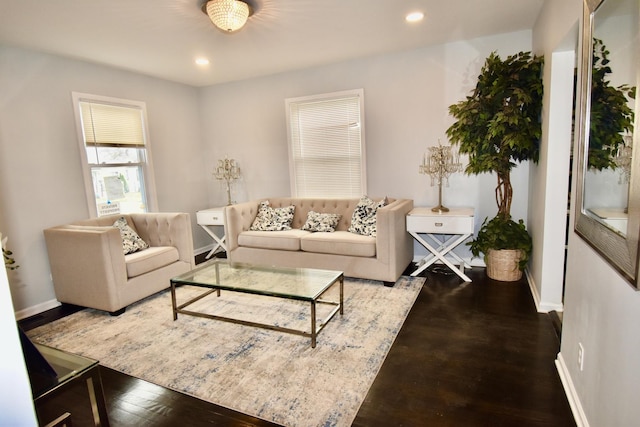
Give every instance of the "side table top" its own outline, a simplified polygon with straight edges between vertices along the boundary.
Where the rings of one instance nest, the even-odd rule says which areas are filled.
[[[466,207],[462,207],[450,208],[449,212],[435,212],[431,210],[431,207],[414,207],[408,214],[408,216],[440,217],[448,216],[474,217],[474,208]]]
[[[209,208],[197,211],[197,212],[208,213],[222,212],[224,208],[225,207],[212,207],[214,208]]]

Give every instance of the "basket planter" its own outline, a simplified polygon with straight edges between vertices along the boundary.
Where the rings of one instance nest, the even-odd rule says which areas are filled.
[[[520,270],[518,264],[523,256],[522,250],[509,250],[505,249],[501,250],[496,250],[490,249],[486,255],[486,271],[489,278],[500,281],[518,281],[522,276],[522,270]]]

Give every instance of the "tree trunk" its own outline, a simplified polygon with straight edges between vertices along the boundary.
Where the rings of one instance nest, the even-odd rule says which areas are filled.
[[[498,184],[495,190],[496,197],[496,201],[498,206],[498,216],[505,220],[510,218],[510,212],[513,192],[512,187],[510,180],[510,174],[508,171],[504,173],[498,173]]]

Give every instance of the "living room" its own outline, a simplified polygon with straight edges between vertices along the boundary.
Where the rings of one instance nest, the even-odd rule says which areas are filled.
[[[568,121],[559,122],[556,108],[571,108],[571,98],[554,99],[567,89],[563,82],[572,78],[582,12],[581,0],[546,0],[531,28],[488,35],[361,58],[353,58],[299,70],[200,87],[174,82],[133,72],[5,44],[0,35],[0,172],[0,226],[22,268],[10,277],[13,304],[18,318],[44,311],[56,303],[51,280],[42,229],[88,217],[71,97],[73,91],[146,102],[159,209],[165,211],[191,212],[195,250],[204,251],[211,241],[195,222],[195,211],[226,204],[225,192],[211,174],[214,162],[228,154],[242,166],[242,178],[234,190],[238,201],[290,194],[284,102],[285,98],[360,88],[364,88],[368,185],[369,194],[413,199],[416,206],[429,206],[437,202],[437,192],[417,169],[426,148],[446,139],[444,132],[451,122],[447,107],[468,95],[483,60],[494,50],[503,56],[527,49],[546,56],[543,152],[539,165],[520,164],[513,175],[515,193],[512,214],[530,224],[536,249],[529,270],[533,296],[540,311],[564,310],[561,354],[567,365],[562,369],[574,385],[571,398],[581,409],[584,425],[625,425],[639,417],[637,406],[627,403],[637,390],[640,368],[627,357],[640,351],[637,328],[640,301],[634,290],[577,235],[570,232],[564,290],[561,261],[552,259],[559,247],[549,235],[566,226],[566,196],[553,191],[558,173],[565,180],[569,171],[557,172],[559,146],[569,158]],[[495,214],[494,196],[495,176],[454,174],[445,190],[446,203],[452,206],[474,206],[479,219]],[[584,372],[574,367],[580,341],[587,351]],[[555,67],[567,63],[571,67]]]

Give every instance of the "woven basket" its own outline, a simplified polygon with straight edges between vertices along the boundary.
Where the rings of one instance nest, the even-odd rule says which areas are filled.
[[[491,250],[490,248],[486,257],[487,273],[488,277],[494,280],[505,281],[518,281],[522,276],[522,272],[518,267],[518,263],[522,258],[523,254],[521,250]]]

